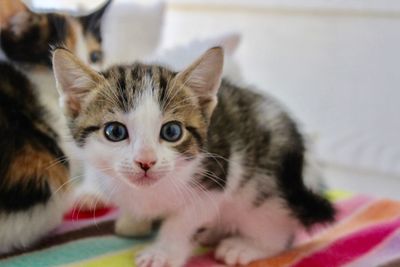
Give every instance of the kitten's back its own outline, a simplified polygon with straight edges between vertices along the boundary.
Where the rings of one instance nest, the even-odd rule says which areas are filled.
[[[262,93],[236,86],[227,81],[223,81],[218,94],[218,104],[212,116],[208,134],[208,152],[218,157],[206,158],[205,165],[220,179],[216,180],[202,179],[208,188],[220,189],[226,185],[231,164],[238,164],[226,159],[231,159],[233,154],[240,153],[242,160],[241,164],[244,169],[244,174],[239,183],[239,187],[244,187],[250,182],[257,184],[256,193],[253,199],[254,206],[259,206],[272,197],[279,197],[284,199],[293,213],[306,227],[315,223],[332,221],[334,216],[334,209],[330,203],[322,197],[306,188],[303,178],[305,148],[303,138],[294,121],[282,106],[272,97]]]

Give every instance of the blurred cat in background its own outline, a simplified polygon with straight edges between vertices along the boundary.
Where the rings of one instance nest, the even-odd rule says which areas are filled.
[[[66,123],[58,105],[58,96],[51,67],[51,46],[62,44],[72,51],[83,61],[95,67],[100,67],[103,58],[101,44],[101,19],[111,1],[107,2],[93,13],[78,17],[56,13],[36,13],[32,11],[19,0],[0,0],[0,128],[0,202],[0,253],[9,252],[13,249],[20,249],[27,247],[61,222],[63,214],[68,206],[67,196],[69,192],[67,184],[70,175],[69,164],[66,158],[66,146],[64,141]]]

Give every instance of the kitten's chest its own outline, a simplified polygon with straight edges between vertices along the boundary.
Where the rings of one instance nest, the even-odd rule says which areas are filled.
[[[139,190],[131,188],[130,186],[123,185],[123,182],[118,182],[122,184],[119,186],[120,190],[116,191],[113,197],[119,206],[141,218],[159,218],[164,217],[182,208],[185,204],[185,199],[187,193],[183,192],[182,190],[171,184],[163,183],[150,189],[143,188]]]

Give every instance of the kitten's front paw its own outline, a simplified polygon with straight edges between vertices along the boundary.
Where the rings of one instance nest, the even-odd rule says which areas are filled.
[[[218,246],[215,253],[215,257],[219,260],[223,261],[226,265],[246,265],[255,260],[263,258],[268,255],[261,249],[252,244],[247,240],[241,237],[231,237],[223,240],[221,242]]]
[[[161,247],[155,246],[150,247],[146,249],[137,256],[135,260],[137,267],[180,267],[184,265],[184,260],[178,255],[171,255],[167,249]]]

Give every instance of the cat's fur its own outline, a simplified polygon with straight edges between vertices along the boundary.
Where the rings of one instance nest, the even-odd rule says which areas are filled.
[[[62,142],[64,117],[60,111],[54,77],[51,67],[51,45],[63,44],[73,51],[84,61],[93,63],[93,52],[101,53],[100,38],[100,18],[108,4],[95,12],[84,17],[75,17],[54,13],[37,14],[29,10],[22,2],[18,2],[18,10],[1,25],[0,38],[0,50],[4,58],[0,63],[0,144],[1,149],[0,158],[0,253],[7,253],[14,249],[22,249],[30,245],[61,222],[63,214],[68,206],[68,191],[69,168]],[[18,1],[12,0],[9,5],[16,4]]]
[[[151,220],[163,219],[156,241],[136,258],[137,266],[182,266],[197,242],[218,243],[215,256],[229,265],[242,264],[275,254],[290,246],[295,230],[299,227],[308,227],[316,223],[333,221],[334,209],[328,201],[306,189],[302,180],[304,149],[302,137],[293,121],[277,102],[271,98],[222,80],[223,53],[221,48],[210,49],[199,59],[183,71],[177,73],[161,66],[140,64],[113,67],[102,73],[95,72],[81,62],[65,49],[54,50],[53,67],[61,97],[61,102],[68,117],[71,133],[87,164],[88,171],[103,189],[121,208],[122,214],[116,225],[116,232],[125,235],[140,234],[149,230]],[[105,136],[105,127],[110,122],[119,122],[126,126],[128,138],[118,142],[109,142]],[[175,142],[168,142],[161,138],[161,126],[170,121],[178,121],[183,131],[182,138]]]

